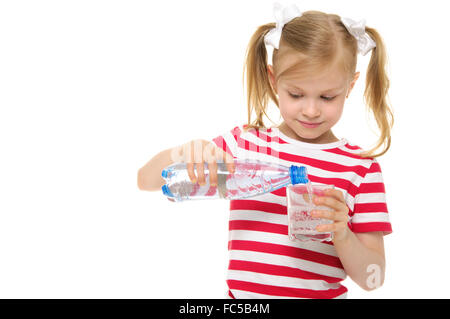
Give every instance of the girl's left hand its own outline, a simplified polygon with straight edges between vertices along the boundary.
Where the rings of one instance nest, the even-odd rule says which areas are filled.
[[[347,224],[349,219],[348,215],[349,211],[344,199],[342,192],[336,189],[328,189],[324,191],[325,196],[313,196],[314,205],[326,206],[330,207],[333,211],[321,210],[316,209],[311,212],[311,216],[315,218],[321,218],[335,221],[335,223],[318,225],[315,229],[320,232],[333,232],[333,242],[338,241],[345,240],[350,232]]]

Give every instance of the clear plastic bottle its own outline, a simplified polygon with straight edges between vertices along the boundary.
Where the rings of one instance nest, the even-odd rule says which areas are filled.
[[[221,162],[217,162],[217,186],[211,186],[209,180],[209,172],[207,163],[204,163],[205,185],[201,186],[197,183],[191,182],[186,169],[186,163],[175,163],[165,168],[162,172],[162,177],[166,180],[166,184],[162,186],[162,193],[167,196],[169,200],[179,202],[179,201],[199,199],[236,199],[247,198],[273,191],[291,184],[308,183],[306,167],[292,165],[289,167],[272,163],[251,159],[234,159],[235,172],[233,174],[229,173],[225,163]]]

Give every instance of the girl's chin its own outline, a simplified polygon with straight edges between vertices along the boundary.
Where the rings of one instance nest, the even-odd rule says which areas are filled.
[[[309,142],[313,142],[319,138],[320,138],[321,134],[316,134],[318,133],[313,134],[309,132],[300,132],[298,133],[296,132],[297,139],[303,141],[307,143]]]

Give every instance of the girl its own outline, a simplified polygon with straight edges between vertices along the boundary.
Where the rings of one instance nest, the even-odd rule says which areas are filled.
[[[186,161],[192,182],[205,183],[203,162],[208,161],[211,185],[216,182],[216,159],[225,160],[231,172],[234,168],[232,158],[257,158],[266,161],[277,161],[286,166],[295,165],[306,165],[311,182],[334,185],[323,197],[314,197],[314,203],[331,207],[332,211],[313,211],[312,216],[333,220],[331,224],[318,225],[317,231],[334,233],[333,242],[291,242],[287,235],[286,187],[251,199],[230,200],[228,290],[228,296],[232,298],[345,298],[347,290],[341,283],[348,275],[363,289],[369,290],[382,286],[385,270],[383,236],[391,232],[381,170],[376,158],[384,154],[390,147],[390,132],[393,122],[393,115],[386,100],[389,84],[385,71],[386,54],[381,37],[375,29],[339,16],[315,11],[301,12],[293,5],[284,8],[275,3],[276,22],[260,26],[253,35],[247,49],[245,69],[247,76],[248,124],[239,126],[211,140],[197,140],[161,152],[138,171],[138,185],[141,190],[159,190],[164,183],[160,175],[162,169],[174,162]],[[342,114],[344,104],[359,77],[359,72],[355,72],[358,52],[364,54],[371,52],[364,95],[368,106],[375,118],[381,133],[375,148],[365,152],[345,139],[338,139],[331,130]],[[270,98],[279,108],[283,121],[279,126],[266,128],[262,122]],[[267,45],[273,46],[272,65],[267,65]],[[256,120],[250,122],[252,112],[256,113]]]

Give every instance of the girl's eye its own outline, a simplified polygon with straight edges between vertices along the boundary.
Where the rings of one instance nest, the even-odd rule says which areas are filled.
[[[296,94],[289,93],[289,94],[292,98],[296,99],[302,96],[299,95],[296,95]]]
[[[336,97],[330,97],[322,96],[320,97],[326,101],[330,101],[334,99]],[[298,95],[290,93],[289,94],[290,96],[295,99],[302,97],[302,95]]]

